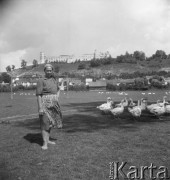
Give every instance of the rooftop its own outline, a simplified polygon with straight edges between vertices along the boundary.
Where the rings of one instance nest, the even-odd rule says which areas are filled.
[[[96,81],[94,82],[89,82],[89,87],[106,87],[106,81]]]

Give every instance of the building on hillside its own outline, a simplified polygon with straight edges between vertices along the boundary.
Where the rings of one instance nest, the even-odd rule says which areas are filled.
[[[34,79],[36,78],[30,80],[30,84],[36,86],[37,85],[38,79]]]
[[[163,67],[165,68],[161,68],[160,71],[163,71],[170,72],[170,67]]]
[[[85,80],[85,84],[88,85],[90,85],[88,84],[94,80],[91,78],[86,78]]]
[[[170,77],[166,78],[164,78],[166,84],[170,84]]]
[[[46,57],[44,52],[40,52],[40,64],[41,64],[45,63]]]
[[[82,81],[80,79],[76,78],[68,78],[69,85],[78,85],[82,84]]]
[[[15,86],[17,86],[21,85],[25,87],[29,87],[31,84],[28,80],[24,79],[20,79],[16,81],[12,84]]]
[[[46,62],[44,61],[51,62],[66,62],[71,63],[77,61],[75,60],[85,61],[89,61],[93,59],[94,58],[98,59],[110,57],[110,53],[108,51],[104,53],[100,52],[101,53],[96,53],[96,50],[94,53],[90,53],[78,55],[67,55],[51,56],[44,56],[46,55],[42,52],[40,52],[40,64],[42,64]]]
[[[101,53],[96,53],[96,50],[95,53],[86,54],[82,54],[82,55],[76,57],[77,60],[84,61],[89,61],[93,59],[99,59],[106,58],[110,57],[110,53],[108,51],[105,53],[99,52]]]
[[[93,82],[95,81],[91,82],[89,82],[89,86],[88,84],[89,90],[106,90],[106,81],[96,80],[98,81]]]
[[[146,78],[148,81],[154,76],[146,76]]]
[[[1,83],[0,84],[1,86],[5,86],[9,85],[9,83],[5,83],[4,81]]]
[[[73,62],[71,61],[75,58],[74,55],[61,55],[59,56],[58,57],[58,62]]]
[[[94,54],[81,54],[83,55],[76,56],[75,60],[76,58],[76,60],[85,61],[89,61],[93,59],[94,58]]]
[[[118,85],[121,84],[121,83],[124,84],[134,84],[134,79],[115,79],[111,80],[107,80],[107,83],[114,85],[120,86]]]
[[[97,59],[101,59],[110,57],[111,56],[108,50],[107,52],[103,53],[104,52],[96,53],[95,55],[96,60]]]
[[[74,55],[60,55],[58,56],[46,56],[47,63],[48,62],[66,62],[70,63],[75,61],[76,60]]]
[[[58,57],[54,56],[49,56],[45,58],[47,59],[46,60],[49,62],[58,62]]]
[[[21,78],[17,78],[13,79],[13,83],[15,86],[22,85],[26,87],[32,86],[36,86],[37,84],[37,82],[39,78],[35,78],[29,77],[31,78],[19,77]]]

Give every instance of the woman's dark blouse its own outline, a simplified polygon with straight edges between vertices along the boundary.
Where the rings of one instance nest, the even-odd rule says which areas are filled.
[[[59,88],[59,84],[58,80],[57,80],[54,78],[53,77],[49,78],[44,77],[44,78],[39,79],[37,83],[36,94],[36,96],[40,96],[38,95],[43,96],[41,95],[56,94],[58,92]]]

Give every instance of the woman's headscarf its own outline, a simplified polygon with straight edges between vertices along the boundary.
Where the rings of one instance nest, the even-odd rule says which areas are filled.
[[[53,69],[54,69],[52,65],[48,63],[48,65],[47,63],[44,67],[44,71],[45,71],[47,67],[51,67],[53,71]]]

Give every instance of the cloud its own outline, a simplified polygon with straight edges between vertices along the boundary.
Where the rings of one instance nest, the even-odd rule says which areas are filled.
[[[5,69],[8,65],[12,66],[10,65],[15,65],[16,68],[20,68],[21,66],[21,61],[22,59],[26,53],[26,51],[24,50],[18,50],[20,51],[11,52],[7,54],[1,54],[0,59],[0,71],[5,71]]]
[[[47,55],[74,54],[93,53],[96,48],[99,51],[103,51],[110,50],[112,55],[115,56],[123,54],[127,51],[132,53],[136,50],[142,50],[149,56],[156,52],[158,48],[166,51],[170,54],[170,38],[169,34],[170,30],[170,4],[168,0],[96,0],[32,0],[28,1],[24,0],[12,0],[5,4],[1,5],[0,18],[0,53],[3,54],[3,60],[12,64],[9,60],[9,56],[13,57],[13,54],[18,55],[16,59],[16,64],[20,64],[19,58],[21,54],[18,52],[24,52],[22,57],[31,63],[34,58],[39,59],[39,54],[41,50]],[[4,60],[6,56],[8,60]]]
[[[40,13],[41,12],[41,8],[40,8],[36,11],[32,9],[36,3],[34,4],[33,2],[32,6],[25,6],[30,4],[21,5],[13,10],[12,12],[13,8],[9,8],[6,13],[5,21],[2,24],[0,31],[1,41],[1,45],[3,42],[4,46],[2,47],[1,48],[1,52],[6,52],[6,53],[15,51],[25,49],[32,47],[36,47],[40,45],[45,42],[45,40],[49,32],[48,28],[46,27],[44,23],[45,19],[45,13],[43,17]]]
[[[134,23],[136,27],[136,32],[141,33],[143,34],[145,39],[161,43],[164,43],[170,41],[169,37],[168,32],[170,29],[170,4],[168,1],[164,0],[156,0],[140,1],[130,0],[131,4],[129,4],[129,6],[125,8],[128,16],[127,16],[129,20],[131,19]]]

